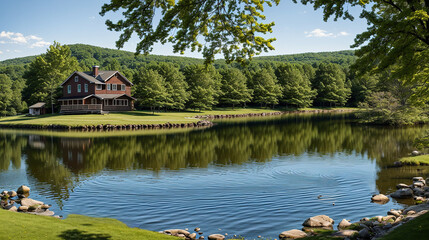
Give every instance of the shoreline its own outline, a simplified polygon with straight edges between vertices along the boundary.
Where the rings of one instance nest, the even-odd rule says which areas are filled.
[[[311,109],[309,110],[276,111],[270,112],[249,113],[227,114],[217,114],[197,115],[192,118],[200,121],[195,122],[171,123],[170,122],[151,124],[102,124],[76,125],[76,126],[60,124],[2,124],[0,120],[0,128],[7,129],[33,129],[42,130],[65,131],[70,131],[75,130],[84,132],[103,131],[120,131],[163,129],[184,128],[204,128],[211,127],[215,124],[211,121],[214,119],[245,118],[252,117],[259,117],[276,116],[288,114],[295,114],[312,113],[316,114],[331,113],[339,113],[352,112],[356,109]]]

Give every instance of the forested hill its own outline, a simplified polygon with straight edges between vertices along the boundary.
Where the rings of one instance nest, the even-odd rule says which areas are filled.
[[[174,63],[182,67],[191,64],[199,64],[204,63],[202,59],[178,56],[144,55],[135,56],[133,52],[105,48],[82,44],[75,44],[71,45],[67,45],[71,48],[72,56],[76,57],[82,66],[101,65],[99,66],[115,65],[120,64],[123,68],[124,66],[134,70],[145,63],[154,62],[169,62]],[[255,57],[253,62],[257,63],[272,62],[279,62],[302,63],[311,64],[323,62],[335,63],[340,65],[347,66],[354,62],[356,58],[353,50],[349,50],[345,51],[328,52],[312,53],[308,53],[284,55],[259,57]],[[23,65],[27,64],[34,60],[36,56],[24,57],[0,61],[0,66]],[[223,60],[216,60],[214,65],[223,65],[225,64]]]

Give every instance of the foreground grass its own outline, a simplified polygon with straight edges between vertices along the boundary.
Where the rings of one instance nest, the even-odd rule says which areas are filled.
[[[401,162],[406,165],[429,165],[429,155],[418,155],[420,156],[407,157],[401,158],[400,161]]]
[[[130,228],[118,220],[106,218],[95,218],[78,215],[70,215],[64,220],[58,219],[51,217],[37,216],[28,214],[12,212],[0,210],[0,219],[2,219],[2,228],[0,239],[25,239],[40,240],[63,239],[67,240],[76,239],[88,239],[111,240],[121,239],[128,240],[138,239],[149,240],[157,239],[164,240],[173,240],[178,238],[173,237],[146,230],[135,228]]]
[[[154,113],[146,111],[134,111],[128,112],[112,113],[105,115],[94,114],[76,115],[61,115],[57,114],[51,115],[51,114],[39,116],[33,116],[31,117],[23,115],[8,117],[4,118],[0,118],[0,125],[49,125],[53,124],[56,125],[75,126],[108,124],[115,125],[138,124],[160,124],[169,122],[170,123],[190,123],[199,121],[199,119],[193,118],[198,115],[236,114],[253,113],[274,112],[277,110],[268,109],[250,108],[240,109],[217,109],[208,111],[196,112],[191,111],[179,112],[156,112]]]
[[[385,236],[380,239],[383,240],[393,240],[416,239],[429,239],[429,213],[427,213],[423,215],[414,219],[414,220],[408,222],[397,228]]]

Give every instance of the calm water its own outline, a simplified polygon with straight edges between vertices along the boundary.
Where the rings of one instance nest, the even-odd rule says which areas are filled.
[[[23,183],[31,187],[31,197],[53,204],[52,210],[65,216],[69,214],[83,214],[92,216],[117,218],[132,227],[138,227],[156,231],[172,228],[189,228],[200,227],[205,234],[216,233],[237,234],[251,239],[260,236],[276,238],[280,232],[300,227],[306,218],[323,213],[333,218],[336,224],[344,218],[356,221],[363,217],[382,215],[392,208],[401,208],[406,202],[391,201],[385,205],[370,203],[371,195],[379,192],[387,194],[393,191],[396,184],[400,182],[409,183],[412,176],[428,176],[429,168],[423,167],[389,168],[392,163],[412,151],[412,140],[423,134],[427,127],[395,128],[365,126],[354,124],[344,115],[327,115],[297,115],[232,122],[224,121],[209,129],[168,133],[145,132],[145,135],[116,136],[106,137],[90,134],[83,137],[54,137],[48,132],[43,132],[39,135],[22,131],[0,130],[0,189],[15,189]]]

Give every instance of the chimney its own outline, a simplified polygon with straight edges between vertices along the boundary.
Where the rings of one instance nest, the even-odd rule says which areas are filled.
[[[92,69],[92,73],[94,77],[97,77],[99,73],[99,66],[93,66]]]

